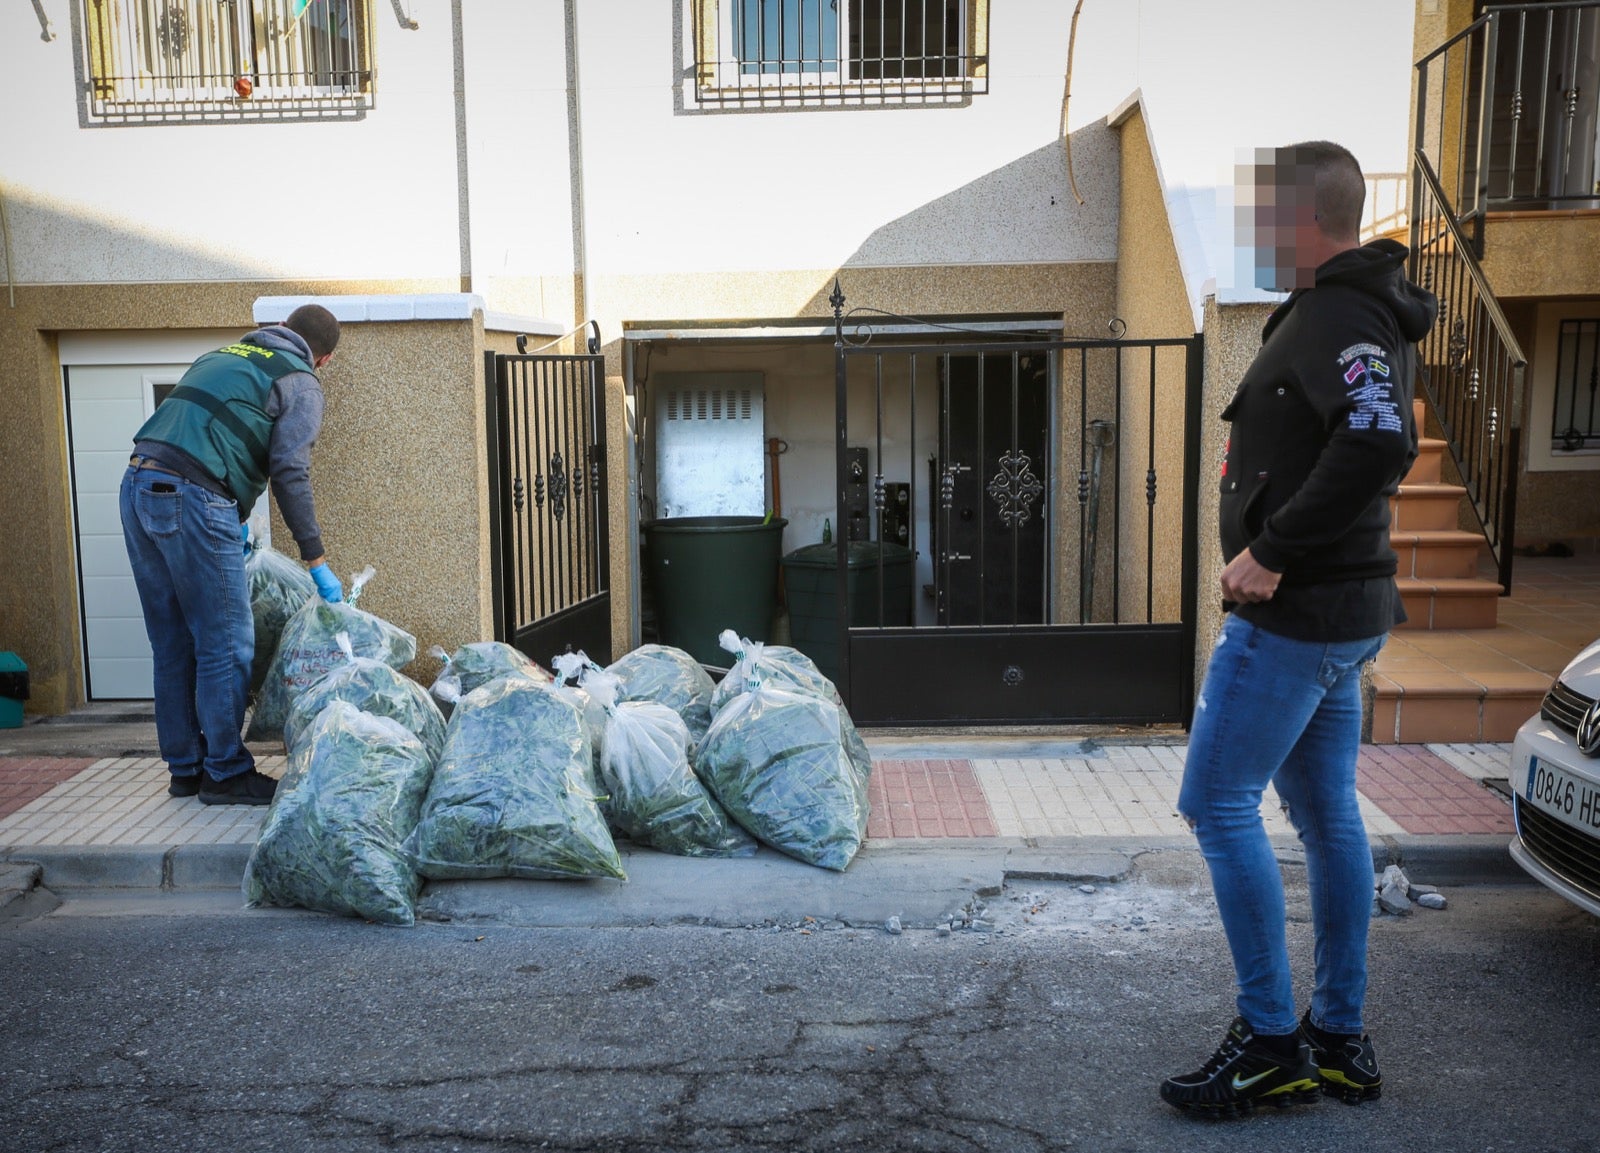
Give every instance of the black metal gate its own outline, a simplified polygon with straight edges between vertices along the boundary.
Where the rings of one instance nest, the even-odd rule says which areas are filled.
[[[839,687],[856,722],[866,725],[1049,723],[1188,723],[1194,694],[1197,471],[1202,370],[1201,339],[1057,340],[953,330],[949,340],[884,337],[845,322],[842,295],[835,289],[838,485],[837,600],[850,611],[838,614]],[[890,566],[899,555],[887,546],[849,549],[851,537],[908,544],[916,558],[911,625]],[[862,553],[869,558],[867,580],[850,565]]]
[[[601,665],[611,661],[611,610],[609,586],[608,508],[605,461],[604,355],[505,355],[489,352],[486,357],[492,575],[496,638],[511,644],[548,668],[552,655],[581,649]]]

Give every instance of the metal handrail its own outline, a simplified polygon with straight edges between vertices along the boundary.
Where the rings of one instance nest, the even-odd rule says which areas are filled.
[[[1439,295],[1439,321],[1419,343],[1419,380],[1439,422],[1452,457],[1497,566],[1503,593],[1510,592],[1526,358],[1428,158],[1419,146],[1414,156],[1410,278]]]
[[[1414,147],[1429,158],[1442,185],[1454,187],[1451,203],[1458,221],[1471,222],[1471,238],[1477,257],[1482,257],[1484,218],[1491,207],[1550,208],[1600,204],[1588,135],[1574,135],[1596,101],[1595,86],[1580,78],[1579,49],[1600,13],[1598,0],[1555,0],[1551,2],[1490,6],[1482,16],[1418,61]]]

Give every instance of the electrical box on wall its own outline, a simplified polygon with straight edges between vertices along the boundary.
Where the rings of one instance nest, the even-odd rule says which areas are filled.
[[[870,523],[868,518],[869,500],[868,451],[865,447],[851,447],[846,450],[846,472],[844,508],[846,539],[852,541],[869,539]]]
[[[911,518],[910,497],[910,485],[903,482],[891,482],[884,485],[885,501],[881,519],[880,540],[909,547]]]
[[[656,471],[656,506],[659,517],[762,516],[765,512],[764,404],[763,377],[760,372],[709,372],[705,373],[659,373],[652,379],[655,401],[653,412]]]

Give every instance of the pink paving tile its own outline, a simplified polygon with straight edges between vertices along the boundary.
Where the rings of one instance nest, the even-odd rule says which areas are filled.
[[[1501,797],[1460,772],[1423,747],[1407,745],[1383,746],[1363,745],[1358,762],[1358,790],[1410,834],[1484,833],[1509,834],[1514,831],[1510,808]]]
[[[0,817],[8,816],[48,792],[57,785],[69,780],[95,762],[95,758],[79,758],[0,756]]]
[[[962,760],[903,760],[876,762],[869,784],[870,811],[868,826],[868,838],[985,837],[997,835],[996,823],[969,761]]]

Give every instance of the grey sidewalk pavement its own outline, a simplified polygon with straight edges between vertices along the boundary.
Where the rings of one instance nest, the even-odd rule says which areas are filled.
[[[418,911],[427,918],[540,925],[749,924],[880,924],[893,915],[907,928],[935,926],[1011,881],[1135,882],[1177,855],[1198,860],[1194,841],[1173,808],[1184,752],[1184,734],[1177,730],[1102,729],[989,732],[864,732],[875,763],[869,841],[845,874],[816,869],[767,850],[743,860],[687,860],[621,844],[628,881],[483,881],[428,884]],[[37,884],[62,893],[225,894],[237,890],[265,810],[169,798],[150,719],[126,709],[109,708],[0,731],[0,907]],[[1506,745],[1363,747],[1362,797],[1376,869],[1398,861],[1418,881],[1442,886],[1526,879],[1508,856],[1509,806],[1492,786],[1506,774]],[[1292,868],[1300,854],[1291,829],[1270,798],[1263,813],[1282,860]],[[258,746],[263,772],[281,773],[284,758]]]

